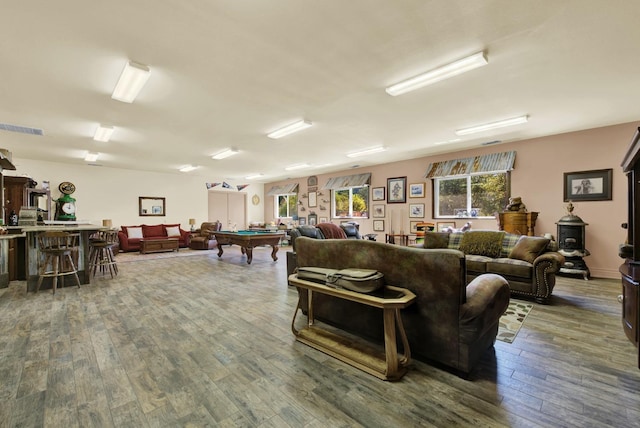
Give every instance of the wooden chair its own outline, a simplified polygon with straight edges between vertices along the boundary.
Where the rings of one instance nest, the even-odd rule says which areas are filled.
[[[114,254],[113,248],[118,244],[118,230],[107,230],[105,231],[99,231],[91,235],[89,239],[90,252],[89,253],[89,271],[91,271],[94,277],[99,268],[100,274],[105,274],[108,268],[111,278],[118,273],[118,269]]]
[[[77,272],[77,268],[72,256],[77,254],[79,250],[79,234],[73,234],[62,231],[42,232],[37,238],[39,250],[44,256],[44,261],[40,268],[39,278],[37,283],[36,292],[38,292],[45,277],[53,277],[52,289],[54,295],[57,288],[58,277],[62,278],[62,284],[64,287],[64,277],[68,275],[73,275],[77,282],[79,288],[80,282]],[[46,269],[50,266],[50,270]]]

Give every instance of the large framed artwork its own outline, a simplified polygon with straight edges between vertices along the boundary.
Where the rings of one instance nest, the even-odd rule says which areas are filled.
[[[564,173],[564,201],[591,201],[612,200],[612,169],[597,170],[574,172]]]
[[[164,197],[139,197],[139,216],[165,216],[165,210],[166,202]]]
[[[387,203],[406,203],[406,183],[407,177],[397,177],[393,178],[387,178]]]

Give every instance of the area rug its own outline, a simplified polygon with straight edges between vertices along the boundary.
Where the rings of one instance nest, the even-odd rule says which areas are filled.
[[[532,309],[534,305],[515,301],[511,300],[508,308],[501,317],[499,323],[498,335],[497,335],[496,339],[507,343],[513,343],[525,319]]]

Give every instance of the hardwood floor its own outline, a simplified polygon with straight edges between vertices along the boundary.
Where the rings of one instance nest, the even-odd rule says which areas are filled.
[[[252,265],[247,265],[236,246],[228,248],[221,260],[214,253],[119,264],[120,274],[114,279],[98,277],[90,286],[60,288],[53,297],[51,290],[25,294],[25,282],[12,282],[8,289],[0,290],[0,427],[163,427],[196,426],[296,427],[517,426],[578,427],[593,426],[640,427],[640,371],[637,367],[637,351],[622,332],[619,303],[620,281],[559,278],[550,306],[535,304],[513,344],[498,342],[467,380],[416,360],[401,382],[385,382],[294,341],[290,326],[298,293],[287,286],[284,248],[278,262],[271,261],[269,249],[255,249]]]

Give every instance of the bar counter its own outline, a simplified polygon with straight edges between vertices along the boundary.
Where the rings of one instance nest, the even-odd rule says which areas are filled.
[[[24,260],[24,278],[20,279],[26,279],[28,291],[35,291],[39,276],[39,262],[42,256],[38,246],[37,236],[42,232],[49,231],[63,231],[73,233],[78,233],[80,237],[77,266],[78,274],[81,284],[89,284],[91,281],[91,276],[89,270],[89,237],[97,231],[108,229],[102,226],[89,224],[57,224],[53,225],[33,226],[11,226],[7,227],[9,234],[5,235],[0,235],[2,248],[2,253],[4,256],[4,249],[6,240],[11,238],[24,241],[24,245],[17,245],[18,250],[15,256],[17,261]],[[45,278],[41,287],[41,289],[51,288],[51,278]],[[66,278],[65,286],[72,285],[76,286],[74,278]]]

